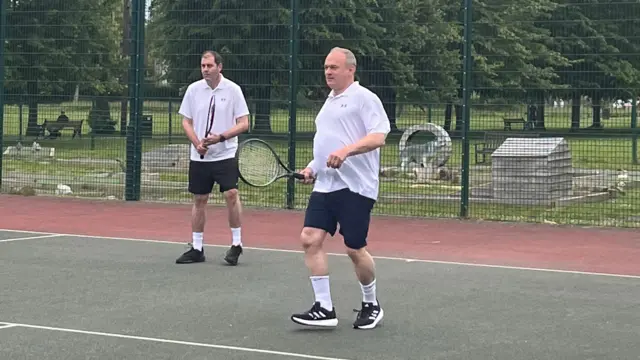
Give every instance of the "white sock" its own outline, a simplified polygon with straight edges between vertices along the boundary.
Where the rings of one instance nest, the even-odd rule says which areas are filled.
[[[377,305],[376,290],[376,280],[374,279],[370,284],[366,285],[360,284],[363,296],[363,302],[374,303],[372,304]]]
[[[241,238],[241,228],[239,227],[237,228],[231,228],[232,236],[232,245],[236,246],[241,245],[242,245]]]
[[[325,309],[331,311],[333,308],[330,291],[330,285],[329,276],[312,276],[310,277],[315,297],[315,301],[320,302],[321,306]]]
[[[193,232],[192,237],[192,245],[194,249],[198,250],[202,250],[203,246],[203,233],[201,232]]]

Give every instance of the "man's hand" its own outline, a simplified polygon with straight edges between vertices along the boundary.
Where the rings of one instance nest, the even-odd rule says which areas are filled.
[[[303,184],[312,184],[315,180],[314,173],[313,175],[313,170],[310,168],[305,168],[304,170],[300,171],[300,174],[304,175],[304,180],[301,180]]]
[[[220,135],[216,134],[212,134],[203,139],[203,144],[204,146],[208,146],[213,145],[220,142]]]
[[[344,161],[345,161],[349,154],[349,149],[345,148],[338,150],[329,155],[328,159],[327,160],[327,166],[331,168],[340,168]]]
[[[208,150],[206,145],[205,145],[203,141],[202,141],[196,145],[196,149],[199,155],[205,155],[207,151]]]

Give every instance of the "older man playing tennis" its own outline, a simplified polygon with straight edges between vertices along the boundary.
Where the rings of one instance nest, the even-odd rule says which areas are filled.
[[[373,329],[382,320],[384,313],[377,298],[374,260],[366,248],[371,212],[378,196],[379,186],[380,151],[390,130],[390,123],[380,100],[375,94],[355,81],[356,61],[354,54],[347,49],[333,48],[327,56],[324,65],[326,82],[332,90],[315,120],[316,128],[313,151],[313,159],[301,173],[305,176],[304,183],[315,183],[307,206],[301,240],[304,250],[305,263],[311,274],[310,279],[316,300],[310,310],[290,316],[293,321],[303,325],[327,327],[336,327],[338,322],[331,296],[327,256],[322,246],[327,234],[334,236],[339,224],[347,253],[354,265],[356,276],[359,281],[363,298],[360,311],[352,327],[358,329]]]

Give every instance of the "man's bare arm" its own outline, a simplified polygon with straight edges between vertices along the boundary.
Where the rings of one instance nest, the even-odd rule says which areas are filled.
[[[221,134],[225,139],[229,139],[237,136],[240,134],[245,132],[249,130],[249,120],[247,115],[245,115],[237,119],[236,124],[230,129],[226,131]]]
[[[224,139],[227,140],[237,136],[242,133],[249,129],[249,125],[248,116],[243,116],[237,119],[237,123],[230,129],[226,131],[221,134],[213,134],[207,137],[203,142],[205,146],[207,146],[221,142],[221,136],[224,136]]]
[[[346,147],[345,149],[348,157],[369,152],[381,147],[385,145],[386,134],[382,133],[371,133],[353,144]]]
[[[183,117],[182,125],[186,135],[193,145],[197,147],[200,143],[200,141],[195,133],[195,131],[193,127],[193,120],[185,117],[184,119]]]

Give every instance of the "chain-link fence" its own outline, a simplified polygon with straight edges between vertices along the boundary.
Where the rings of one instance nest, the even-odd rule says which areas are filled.
[[[237,1],[203,2],[188,0],[71,0],[64,2],[2,0],[3,107],[2,148],[2,192],[26,194],[49,194],[154,201],[187,202],[192,198],[187,190],[188,147],[178,110],[187,84],[200,79],[200,56],[204,50],[217,50],[223,57],[223,75],[240,85],[250,108],[251,129],[240,138],[259,137],[271,143],[291,166],[301,170],[310,160],[315,117],[328,93],[323,74],[323,60],[332,47],[351,48],[358,60],[357,80],[380,96],[393,127],[382,153],[380,196],[375,212],[379,214],[436,217],[467,216],[484,219],[636,226],[640,223],[640,167],[637,160],[637,109],[640,81],[640,38],[633,33],[640,23],[640,4],[631,1],[609,2],[530,1],[449,3],[442,0],[359,1]],[[312,188],[284,180],[262,190],[240,184],[244,206],[302,209]],[[214,194],[212,201],[222,203],[221,197]]]

